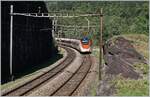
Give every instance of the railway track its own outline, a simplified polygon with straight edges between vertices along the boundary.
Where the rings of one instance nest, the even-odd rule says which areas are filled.
[[[90,55],[83,55],[84,57],[83,56],[83,61],[81,65],[77,71],[67,80],[64,84],[51,94],[50,96],[71,96],[76,90],[80,85],[88,73],[91,67],[92,63],[92,61]]]
[[[10,91],[3,93],[2,96],[25,96],[29,94],[30,94],[30,92],[35,90],[39,88],[41,86],[45,84],[54,78],[55,78],[55,76],[62,72],[74,59],[76,56],[75,52],[73,50],[63,46],[64,50],[65,48],[68,53],[68,55],[64,61],[52,69],[45,73],[30,81]]]

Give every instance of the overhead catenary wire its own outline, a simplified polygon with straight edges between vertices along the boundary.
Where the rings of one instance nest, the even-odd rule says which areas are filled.
[[[36,17],[40,17],[45,18],[43,17],[50,18],[56,18],[54,17],[59,18],[68,18],[81,17],[95,16],[100,16],[100,14],[93,14],[95,13],[91,14],[84,14],[74,15],[76,14],[69,15],[68,13],[65,15],[64,15],[60,13],[61,14],[51,13],[53,14],[47,13],[9,13],[12,15],[18,15],[25,16]]]

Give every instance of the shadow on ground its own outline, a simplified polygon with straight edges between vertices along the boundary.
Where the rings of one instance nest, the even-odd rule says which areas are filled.
[[[22,77],[33,73],[36,72],[36,71],[49,66],[53,64],[63,57],[63,55],[62,54],[58,54],[54,56],[48,60],[40,64],[32,65],[29,66],[20,72],[15,72],[14,75],[14,80],[16,80]],[[4,80],[6,81],[1,81],[1,84],[4,84],[10,81],[8,80]]]

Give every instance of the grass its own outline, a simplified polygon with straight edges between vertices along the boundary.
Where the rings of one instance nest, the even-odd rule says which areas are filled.
[[[142,64],[133,64],[133,67],[137,70],[141,72],[143,76],[148,76],[149,70],[149,65],[147,64],[140,63]]]
[[[117,91],[118,92],[114,95],[119,96],[148,96],[149,94],[149,88],[148,79],[144,78],[145,79],[132,80],[134,79],[126,79],[119,76],[120,77],[117,77],[114,81],[113,79],[113,83],[117,84],[116,85]]]
[[[92,55],[93,55],[97,58],[99,58],[99,48],[97,47],[93,47],[92,51]]]
[[[117,91],[116,95],[119,96],[148,96],[149,94],[149,85],[148,74],[149,68],[147,67],[150,67],[146,64],[134,64],[134,68],[135,68],[141,72],[143,76],[142,77],[144,78],[136,80],[132,79],[126,79],[120,76],[116,76],[118,77],[111,82],[115,83],[116,89],[117,87]]]

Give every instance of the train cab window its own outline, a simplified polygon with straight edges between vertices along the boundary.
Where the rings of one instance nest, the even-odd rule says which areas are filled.
[[[85,45],[89,43],[89,39],[86,37],[81,39],[82,44],[86,44]]]

